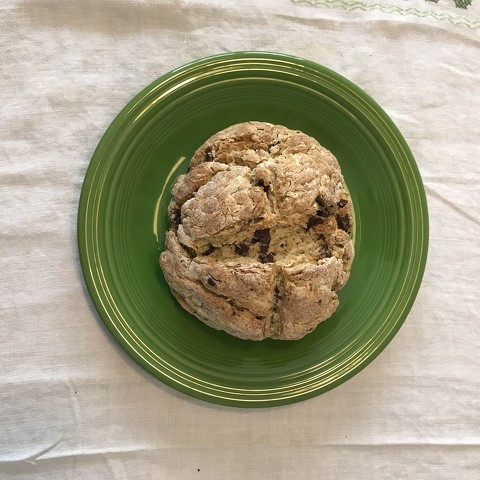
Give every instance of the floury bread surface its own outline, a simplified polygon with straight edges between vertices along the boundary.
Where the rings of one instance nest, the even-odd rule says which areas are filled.
[[[160,256],[160,265],[172,292],[183,307],[209,326],[243,339],[260,340],[268,337],[287,340],[296,340],[313,331],[319,323],[331,316],[338,306],[337,291],[343,287],[348,279],[354,254],[351,237],[353,214],[350,196],[345,188],[339,165],[335,157],[310,136],[282,126],[259,122],[247,122],[232,126],[212,136],[197,150],[190,163],[188,173],[179,176],[173,188],[169,211],[171,227],[166,235],[165,249]]]

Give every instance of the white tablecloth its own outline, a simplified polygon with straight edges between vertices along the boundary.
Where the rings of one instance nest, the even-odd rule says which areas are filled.
[[[315,0],[299,2],[288,0],[1,0],[0,15],[0,479],[316,479],[480,479],[480,339],[479,260],[480,210],[480,0],[370,0]],[[356,377],[332,391],[302,403],[279,408],[246,410],[210,405],[176,392],[148,375],[124,354],[107,332],[91,304],[82,280],[76,245],[76,213],[82,181],[95,146],[115,115],[139,90],[170,69],[203,56],[234,50],[263,50],[287,53],[309,58],[346,76],[375,98],[398,125],[416,157],[428,195],[431,235],[429,255],[424,280],[415,304],[403,327],[385,351]]]

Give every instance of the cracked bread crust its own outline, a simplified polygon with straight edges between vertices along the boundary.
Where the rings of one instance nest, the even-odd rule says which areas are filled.
[[[182,306],[208,325],[243,339],[260,340],[268,337],[287,340],[299,339],[314,330],[319,323],[331,316],[338,306],[337,291],[347,283],[354,254],[352,239],[353,209],[336,158],[313,138],[301,132],[262,122],[247,122],[232,126],[212,136],[194,154],[187,173],[179,176],[172,190],[172,197],[168,211],[172,226],[166,235],[165,249],[160,256],[160,264],[172,292]]]

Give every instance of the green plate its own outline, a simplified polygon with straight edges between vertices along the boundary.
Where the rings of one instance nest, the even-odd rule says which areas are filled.
[[[88,168],[81,194],[78,217],[78,242],[84,279],[99,315],[119,344],[139,365],[170,386],[199,399],[227,405],[251,407],[274,406],[303,400],[328,390],[347,380],[373,360],[395,335],[409,312],[419,287],[426,262],[428,239],[428,220],[425,193],[415,161],[403,137],[384,111],[358,87],[333,71],[306,60],[278,54],[241,51],[202,59],[168,73],[140,92],[115,119],[99,143]],[[356,256],[349,281],[340,294],[340,306],[335,314],[304,339],[294,342],[268,340],[260,342],[243,341],[209,328],[182,309],[171,294],[159,267],[158,258],[168,223],[166,211],[171,186],[177,175],[185,171],[191,155],[210,135],[230,125],[252,119],[279,124],[308,133],[336,155],[354,202],[356,221]]]

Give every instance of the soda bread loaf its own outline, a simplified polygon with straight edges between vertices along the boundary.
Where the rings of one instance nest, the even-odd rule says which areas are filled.
[[[337,291],[343,287],[348,279],[354,254],[351,236],[353,221],[352,205],[336,158],[313,138],[301,132],[262,122],[247,122],[232,126],[212,136],[194,154],[187,174],[179,176],[172,190],[172,199],[168,209],[171,225],[165,240],[165,249],[160,256],[160,265],[173,294],[184,308],[206,324],[243,339],[260,340],[268,337],[287,340],[296,340],[313,331],[319,323],[331,316],[338,306]]]

